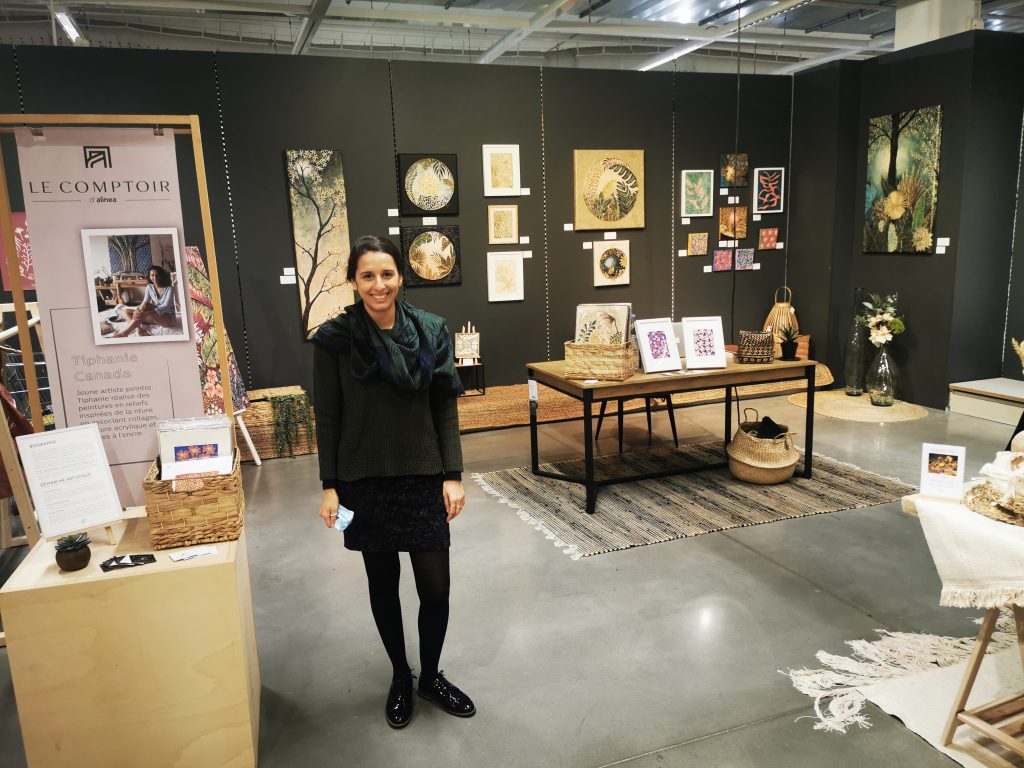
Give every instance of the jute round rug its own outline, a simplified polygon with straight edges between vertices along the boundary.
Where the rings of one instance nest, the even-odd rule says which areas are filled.
[[[887,407],[873,406],[867,394],[856,397],[847,396],[842,389],[822,392],[817,392],[815,398],[815,413],[837,419],[860,422],[885,423],[910,421],[924,418],[928,411],[922,407],[902,401],[896,401],[893,406]],[[807,393],[798,393],[790,396],[788,400],[795,405],[806,408]]]

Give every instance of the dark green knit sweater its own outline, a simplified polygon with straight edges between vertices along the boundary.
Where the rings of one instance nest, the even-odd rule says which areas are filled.
[[[382,380],[360,381],[352,376],[348,356],[337,356],[315,343],[313,395],[319,456],[320,476],[325,488],[334,487],[338,480],[351,481],[369,477],[444,474],[446,479],[460,479],[463,467],[456,397],[430,388],[419,391],[403,391]]]

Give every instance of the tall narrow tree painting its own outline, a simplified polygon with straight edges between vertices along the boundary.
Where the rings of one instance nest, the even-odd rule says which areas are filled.
[[[296,263],[296,278],[303,335],[308,340],[322,323],[340,313],[343,308],[353,302],[352,290],[346,279],[347,260],[350,248],[346,193],[340,152],[333,150],[286,150],[286,158]]]
[[[934,254],[934,233],[941,136],[941,106],[934,106],[874,117],[869,121],[863,251],[867,253],[897,253]]]

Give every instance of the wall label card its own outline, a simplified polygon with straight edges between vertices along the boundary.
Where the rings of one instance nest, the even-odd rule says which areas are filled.
[[[685,249],[679,249],[677,253],[678,258],[679,257],[686,257],[687,255],[687,250]]]
[[[947,237],[941,237],[937,239],[936,244],[938,246],[951,246],[951,238]]]
[[[954,499],[959,500],[962,496],[966,465],[966,447],[924,443],[922,449],[920,492],[925,496]]]
[[[573,231],[575,226],[571,223],[564,223],[563,226],[563,231]]]
[[[752,267],[752,269],[756,271],[761,269],[761,263],[754,263]]]
[[[523,196],[530,196],[532,190],[528,187],[521,187],[520,190],[520,195]]]
[[[530,242],[530,237],[525,235],[519,237],[519,244],[529,244]]]
[[[617,239],[616,232],[605,232],[604,235],[604,239],[607,240],[613,240]]]
[[[682,225],[687,225],[691,223],[691,221],[689,217],[683,217],[681,221]]]
[[[95,423],[16,437],[29,488],[36,510],[41,533],[45,539],[105,526],[122,519],[122,510],[98,427]]]
[[[719,194],[723,196],[728,195],[728,188],[720,188],[720,190]]]
[[[283,274],[286,275],[295,275],[296,273],[296,268],[292,267],[285,267],[287,268],[283,268]]]
[[[437,225],[437,217],[423,217],[422,222],[423,226],[433,226]]]
[[[532,258],[532,250],[526,250],[528,251],[523,251],[521,252],[522,256],[522,258],[526,259],[527,258]]]
[[[936,249],[936,254],[940,255],[946,253],[947,247],[943,245],[944,246],[937,246]]]
[[[752,216],[752,220],[755,221],[761,221],[762,219],[762,215],[760,214],[753,214]]]
[[[280,285],[292,285],[297,283],[297,279],[295,275],[281,275],[280,278]]]
[[[396,226],[392,226],[394,227],[389,227],[389,235],[400,235],[400,227]]]
[[[705,273],[709,273],[713,272],[713,267],[710,265],[706,265],[702,268]]]
[[[388,208],[387,211],[387,217],[399,217],[399,208]]]
[[[782,242],[777,242],[775,248],[778,250],[783,250],[784,248],[784,243]]]
[[[585,250],[592,250],[593,248],[593,244],[591,241],[587,241],[582,244],[582,249]]]

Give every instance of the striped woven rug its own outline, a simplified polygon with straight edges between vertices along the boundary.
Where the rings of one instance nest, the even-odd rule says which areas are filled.
[[[812,479],[797,478],[775,486],[751,485],[735,480],[725,468],[602,487],[598,493],[596,511],[592,516],[584,512],[585,493],[582,485],[534,476],[528,467],[473,475],[483,489],[517,511],[521,518],[543,533],[573,559],[735,528],[854,508],[862,508],[894,501],[916,490],[911,486],[816,454]],[[595,477],[655,471],[662,468],[724,461],[724,445],[719,441],[640,451],[596,459]],[[581,458],[542,466],[553,471],[579,475],[584,471]]]

